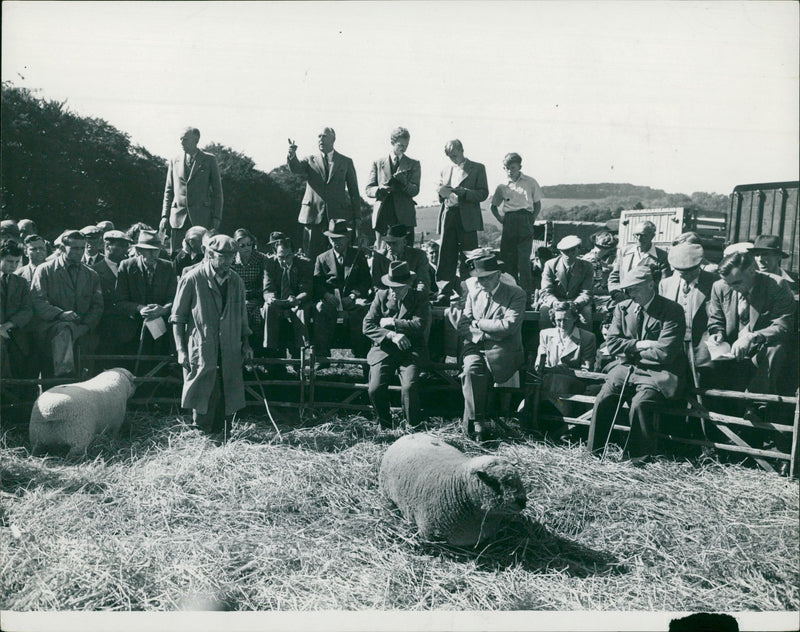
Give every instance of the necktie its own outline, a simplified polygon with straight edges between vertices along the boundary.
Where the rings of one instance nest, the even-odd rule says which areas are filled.
[[[290,290],[289,271],[289,267],[282,267],[281,289],[281,293],[280,298],[284,299],[288,298]]]
[[[738,301],[737,308],[740,324],[745,327],[749,322],[749,303],[747,299],[743,294],[738,293]]]
[[[391,174],[394,175],[397,169],[399,163],[399,159],[398,158],[393,156],[391,160]]]
[[[329,163],[327,155],[323,153],[323,154],[324,175],[326,182],[329,176]]]
[[[0,309],[4,310],[8,304],[7,300],[8,298],[7,294],[8,290],[8,275],[4,273],[0,276],[0,298],[3,300],[0,304]]]
[[[193,159],[191,155],[186,153],[186,157],[185,161],[187,174],[191,172],[192,167],[193,163]]]
[[[682,291],[684,295],[688,294],[689,293],[691,288],[685,280],[681,280],[682,287]]]
[[[636,310],[636,331],[637,339],[641,340],[643,332],[644,312],[641,306],[638,306]]]

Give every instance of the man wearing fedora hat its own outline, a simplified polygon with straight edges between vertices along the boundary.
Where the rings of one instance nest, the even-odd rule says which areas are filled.
[[[523,289],[502,280],[499,260],[493,254],[469,261],[470,275],[476,278],[477,286],[468,291],[463,312],[458,323],[458,331],[463,343],[462,389],[465,402],[462,424],[463,431],[467,436],[474,434],[480,440],[485,438],[485,427],[487,398],[490,381],[501,383],[508,381],[521,367],[524,359],[521,331],[524,316],[526,295]]]
[[[208,239],[205,259],[198,265],[185,271],[179,282],[170,317],[179,365],[183,367],[184,379],[181,406],[193,409],[193,417],[197,426],[206,433],[222,436],[223,441],[227,438],[234,413],[245,406],[243,364],[254,356],[249,343],[250,331],[246,306],[244,281],[229,268],[234,260],[238,245],[230,236],[218,234]]]
[[[406,240],[408,229],[405,225],[398,224],[388,228],[382,238],[386,246],[385,254],[377,250],[373,253],[372,266],[372,287],[383,287],[382,280],[383,276],[389,271],[390,263],[394,261],[405,261],[416,276],[416,289],[423,291],[427,294],[430,290],[430,265],[427,255],[423,250],[407,245]]]
[[[630,430],[623,452],[636,464],[658,451],[655,415],[658,406],[681,393],[684,386],[686,363],[683,348],[685,318],[682,308],[676,303],[657,294],[650,267],[640,266],[631,270],[620,284],[620,288],[630,299],[619,302],[615,307],[604,345],[606,353],[615,359],[604,369],[609,375],[595,400],[588,439],[588,449],[593,452],[603,452],[621,399],[630,399],[629,415]],[[633,395],[625,390],[625,384],[632,386]]]
[[[783,280],[788,284],[789,288],[794,294],[798,294],[798,281],[785,270],[781,266],[781,260],[789,257],[790,255],[783,251],[780,237],[776,235],[769,235],[766,234],[757,236],[750,252],[755,258],[759,272],[771,274]]]
[[[116,286],[119,264],[126,258],[130,244],[130,240],[124,232],[116,230],[110,230],[103,233],[104,255],[91,267],[100,277],[104,305],[102,317],[96,331],[99,339],[97,351],[100,355],[123,353],[122,342],[128,339],[130,330],[134,329],[133,324],[130,319],[119,311],[116,296]]]
[[[120,263],[116,287],[117,308],[129,318],[134,327],[128,327],[125,343],[130,353],[136,352],[139,339],[136,335],[143,336],[142,354],[147,355],[161,355],[169,353],[169,336],[163,334],[155,340],[145,322],[160,319],[167,319],[170,315],[177,286],[177,279],[172,262],[159,257],[162,246],[156,231],[141,230],[135,245],[136,256],[128,258]]]
[[[417,386],[421,364],[428,359],[427,345],[431,320],[431,315],[427,292],[414,289],[418,277],[405,261],[391,261],[388,272],[382,277],[383,288],[377,291],[363,324],[363,332],[373,343],[366,357],[370,366],[369,383],[369,395],[381,428],[389,428],[393,425],[390,411],[388,385],[395,372],[399,372],[402,406],[406,420],[412,428],[420,424],[420,406]]]
[[[64,375],[74,372],[75,351],[93,352],[98,342],[94,333],[103,312],[103,296],[99,277],[95,271],[82,263],[86,240],[79,230],[67,230],[60,236],[61,244],[58,256],[41,264],[35,271],[31,287],[39,349],[52,351],[43,359],[42,370],[44,375]],[[58,359],[57,366],[53,364],[54,359]]]
[[[369,341],[362,333],[362,321],[368,307],[367,299],[371,289],[371,278],[368,264],[363,251],[350,245],[351,233],[346,220],[331,220],[325,233],[332,247],[316,257],[314,272],[314,317],[313,342],[315,353],[321,359],[319,368],[324,368],[329,356],[337,318],[341,310],[349,335],[350,347],[356,357],[364,357],[368,349]]]
[[[594,272],[592,265],[578,256],[582,240],[574,235],[569,235],[560,240],[557,247],[561,255],[546,262],[542,274],[542,285],[539,297],[541,317],[542,322],[551,325],[550,308],[555,302],[570,301],[574,309],[579,316],[581,325],[585,328],[591,329],[592,317],[592,295]]]

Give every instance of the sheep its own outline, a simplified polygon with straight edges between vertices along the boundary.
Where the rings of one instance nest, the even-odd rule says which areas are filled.
[[[74,459],[83,456],[95,436],[104,432],[117,433],[125,418],[127,401],[134,391],[134,375],[126,369],[115,368],[103,372],[88,381],[56,386],[42,393],[35,402],[31,413],[29,435],[33,453],[40,454],[47,449],[66,445],[69,449],[67,459]]]
[[[457,449],[430,435],[414,434],[403,436],[388,448],[382,459],[379,474],[379,488],[400,510],[404,517],[417,525],[421,537],[427,540],[444,539],[451,545],[472,547],[494,536],[509,517],[520,512],[526,506],[526,492],[518,474],[511,463],[499,457],[487,455],[469,458]]]

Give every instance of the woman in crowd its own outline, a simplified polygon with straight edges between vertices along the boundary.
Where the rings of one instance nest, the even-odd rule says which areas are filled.
[[[184,237],[181,250],[176,253],[174,257],[174,264],[177,277],[180,278],[185,269],[202,261],[204,254],[202,246],[204,236],[208,233],[207,229],[201,226],[192,226],[187,231]]]
[[[233,237],[239,247],[236,257],[231,267],[244,281],[246,293],[246,302],[249,325],[252,332],[250,336],[250,344],[256,357],[265,357],[265,351],[263,346],[264,322],[261,312],[264,302],[265,272],[268,256],[256,250],[256,238],[250,231],[244,228],[239,228],[234,232]]]

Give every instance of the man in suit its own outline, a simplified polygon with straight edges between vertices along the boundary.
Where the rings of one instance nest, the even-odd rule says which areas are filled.
[[[716,277],[711,273],[703,269],[704,250],[701,244],[685,242],[672,247],[669,252],[669,264],[675,272],[670,276],[660,281],[658,294],[679,304],[684,310],[686,325],[684,340],[684,350],[695,368],[708,366],[710,362],[706,345],[701,343],[708,330],[708,303]]]
[[[90,225],[81,229],[81,232],[84,236],[86,240],[86,248],[83,257],[82,262],[86,265],[91,268],[99,261],[103,259],[104,253],[104,249],[103,230],[95,225]]]
[[[296,156],[297,147],[290,138],[287,162],[291,172],[303,176],[306,180],[306,188],[297,222],[304,226],[303,241],[303,250],[310,261],[315,261],[317,256],[328,247],[324,232],[331,220],[346,220],[358,236],[361,199],[358,190],[356,173],[351,159],[334,150],[336,135],[332,128],[326,126],[318,136],[319,153],[310,155],[300,160]]]
[[[770,275],[759,272],[753,256],[748,252],[740,252],[723,257],[719,267],[721,279],[715,282],[712,288],[708,311],[708,330],[711,343],[730,343],[733,360],[720,360],[715,362],[715,368],[724,373],[726,387],[738,390],[746,389],[751,392],[787,394],[793,391],[792,380],[787,378],[785,369],[791,347],[791,337],[794,330],[795,302],[790,290]]]
[[[386,246],[385,254],[375,250],[372,261],[372,287],[383,287],[382,279],[388,272],[392,261],[405,261],[415,274],[415,289],[423,291],[427,294],[430,290],[430,263],[425,252],[406,244],[408,228],[404,225],[398,224],[388,228],[382,238]]]
[[[780,237],[776,235],[770,235],[764,234],[756,237],[752,250],[750,252],[755,258],[759,272],[772,274],[786,282],[795,295],[798,291],[798,280],[781,267],[781,260],[785,258],[789,258],[789,254],[783,251]]]
[[[135,325],[133,338],[127,341],[131,353],[137,352],[135,345],[141,344],[141,353],[145,355],[164,355],[170,352],[169,336],[164,333],[155,339],[151,330],[144,323],[161,320],[160,324],[165,325],[164,319],[168,318],[171,312],[177,286],[177,279],[172,262],[159,257],[162,245],[155,231],[142,230],[135,245],[137,255],[122,261],[119,266],[116,288],[116,292],[119,310],[130,318]]]
[[[264,346],[267,350],[268,357],[285,357],[285,349],[289,348],[292,354],[296,354],[300,347],[308,346],[308,328],[313,297],[313,267],[310,261],[295,254],[291,240],[285,236],[274,243],[274,256],[269,257],[265,269],[264,302],[263,310],[264,322]],[[270,368],[271,375],[279,379],[286,375],[286,366],[281,364]]]
[[[420,424],[420,406],[417,386],[421,364],[428,358],[427,344],[431,319],[431,315],[427,292],[413,289],[416,283],[416,275],[404,261],[392,261],[388,271],[382,278],[383,289],[378,290],[363,323],[363,333],[372,340],[372,348],[368,351],[367,359],[370,366],[369,383],[369,395],[381,428],[392,428],[388,385],[395,372],[399,372],[401,388],[401,400],[406,421],[413,429]]]
[[[27,255],[28,263],[16,270],[15,274],[19,275],[27,281],[29,286],[32,282],[35,269],[47,259],[47,244],[45,240],[37,234],[31,234],[26,237],[24,241],[25,255]]]
[[[186,231],[190,226],[200,226],[218,231],[221,222],[223,205],[223,193],[221,179],[216,159],[212,154],[203,151],[198,148],[200,133],[197,128],[187,127],[180,138],[183,153],[169,161],[159,229],[160,234],[169,236],[169,254],[173,255],[181,249]]]
[[[625,295],[621,291],[621,284],[634,268],[641,266],[648,267],[651,271],[656,287],[662,278],[669,276],[671,272],[668,261],[667,253],[653,244],[657,229],[654,223],[650,221],[643,221],[634,226],[633,235],[637,243],[624,248],[616,260],[608,279],[608,287],[611,298],[618,302],[625,299]]]
[[[28,362],[30,348],[25,329],[33,317],[33,309],[29,285],[22,276],[14,274],[22,259],[23,250],[19,243],[12,240],[2,240],[0,244],[0,376],[18,378],[32,377],[29,367],[33,365]]]
[[[462,390],[465,402],[462,425],[464,433],[469,436],[473,434],[480,441],[486,439],[485,428],[487,396],[491,381],[501,383],[508,381],[522,366],[524,358],[521,331],[525,307],[525,292],[517,286],[502,281],[499,262],[493,254],[470,261],[471,276],[476,278],[477,285],[467,293],[464,310],[458,323],[458,333],[463,342]]]
[[[581,325],[585,328],[592,329],[592,308],[594,269],[591,263],[580,258],[579,253],[581,239],[574,235],[563,237],[556,246],[561,256],[547,261],[544,266],[539,297],[542,323],[551,324],[550,308],[555,302],[570,301],[580,320]]]
[[[347,220],[330,220],[330,228],[323,233],[329,240],[331,247],[317,257],[314,270],[314,328],[313,337],[315,354],[321,358],[318,369],[327,366],[337,318],[341,309],[349,334],[350,347],[356,357],[364,358],[370,342],[362,334],[362,321],[368,306],[367,300],[371,289],[371,278],[368,264],[363,251],[350,245],[351,238]]]
[[[413,244],[413,230],[416,225],[416,213],[414,197],[420,191],[421,167],[419,161],[410,158],[405,154],[411,137],[407,128],[399,127],[392,132],[390,139],[392,150],[389,156],[380,158],[372,164],[369,180],[366,186],[366,196],[375,200],[372,216],[372,226],[376,234],[375,250],[382,251],[382,237],[390,226],[399,224],[405,226],[410,239],[409,245]]]
[[[134,324],[128,316],[120,312],[117,304],[116,289],[117,277],[120,263],[126,258],[131,241],[123,231],[111,230],[103,234],[104,248],[104,256],[91,267],[98,275],[100,279],[104,305],[103,314],[97,328],[99,354],[121,354],[126,352],[124,342],[136,336],[137,332]],[[118,362],[109,366],[117,366]]]
[[[654,418],[655,411],[665,401],[679,395],[684,384],[686,365],[682,347],[686,325],[683,310],[678,304],[657,294],[650,267],[638,266],[629,272],[619,286],[631,298],[616,305],[604,345],[607,353],[616,359],[605,368],[608,376],[595,400],[588,439],[588,449],[593,452],[603,451],[610,433],[620,398],[630,399],[629,419],[630,431],[623,453],[635,464],[639,464],[658,451],[657,430]],[[623,390],[626,383],[634,388],[633,395]]]
[[[478,244],[477,232],[483,229],[483,224],[480,205],[489,195],[488,184],[484,165],[467,159],[461,141],[456,138],[445,145],[445,153],[453,164],[441,171],[438,192],[441,205],[438,222],[438,229],[441,239],[437,281],[444,282],[436,302],[448,301],[451,293],[455,286],[454,282],[459,262],[464,260],[463,252],[477,248]]]
[[[78,230],[68,230],[61,234],[59,256],[40,265],[36,270],[32,284],[32,295],[39,348],[46,351],[47,357],[43,358],[42,375],[67,375],[75,370],[75,352],[79,350],[90,353],[96,348],[97,340],[94,331],[103,313],[103,296],[99,277],[96,272],[82,263],[86,241],[84,236]],[[55,358],[57,366],[53,364]]]

